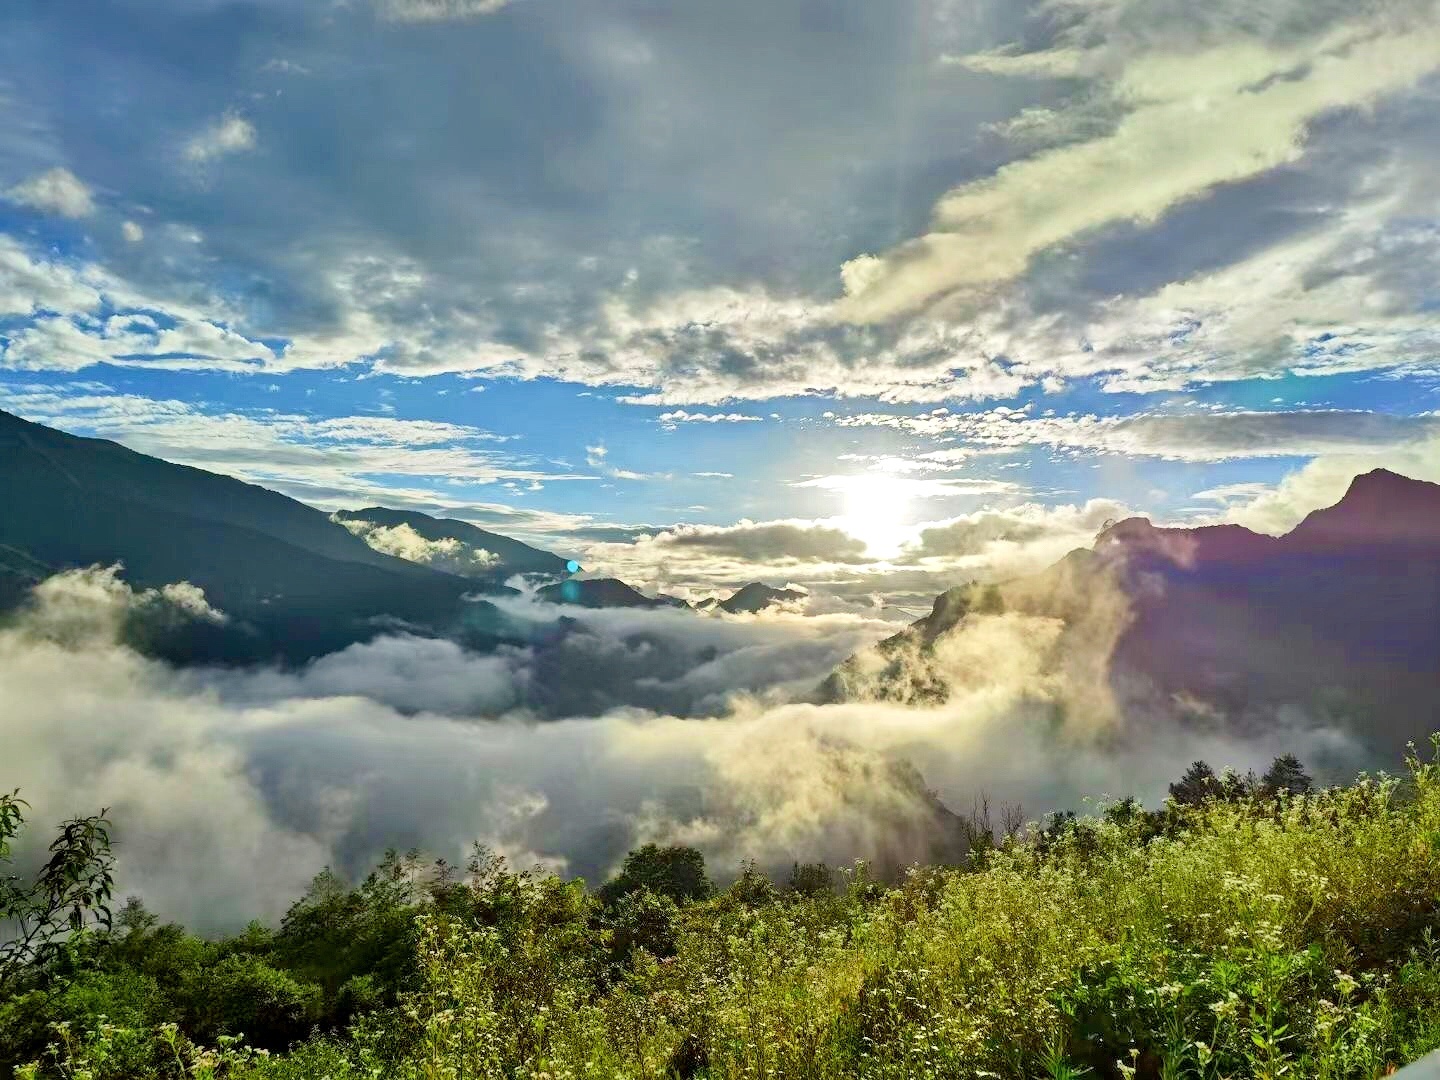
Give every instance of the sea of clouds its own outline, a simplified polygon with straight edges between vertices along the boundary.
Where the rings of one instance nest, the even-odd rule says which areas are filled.
[[[19,787],[33,812],[19,858],[33,861],[59,819],[108,807],[115,825],[121,893],[140,895],[155,911],[207,932],[277,917],[322,866],[359,876],[392,846],[458,859],[477,841],[517,862],[597,881],[612,872],[627,850],[645,841],[694,843],[722,880],[748,858],[781,872],[794,861],[873,859],[894,865],[926,857],[937,823],[934,802],[891,764],[908,761],[945,804],[963,813],[979,795],[1024,807],[1031,817],[1093,797],[1135,794],[1153,803],[1192,759],[1261,769],[1277,753],[1292,749],[1307,760],[1342,762],[1358,753],[1341,733],[1296,722],[1244,737],[1163,718],[1118,716],[1090,650],[1104,647],[1105,633],[1065,634],[1054,620],[1014,613],[974,619],[937,654],[956,671],[949,702],[924,709],[872,703],[814,704],[813,690],[837,662],[896,630],[896,624],[853,613],[711,617],[677,610],[568,611],[552,642],[480,656],[445,640],[386,635],[293,670],[174,668],[132,648],[137,623],[225,619],[190,585],[136,592],[111,568],[59,574],[36,587],[31,604],[0,629],[1,788]],[[517,597],[511,614],[555,621],[557,611]]]

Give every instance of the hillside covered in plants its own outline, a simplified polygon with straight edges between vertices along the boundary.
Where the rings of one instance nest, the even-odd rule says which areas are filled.
[[[483,850],[464,869],[396,854],[354,886],[324,871],[276,928],[255,923],[237,935],[208,941],[152,917],[137,900],[110,906],[108,822],[102,817],[65,823],[38,878],[7,878],[0,902],[18,934],[0,953],[0,1076],[108,1080],[132,1077],[451,1078],[1075,1077],[1375,1077],[1440,1046],[1440,736],[1428,761],[1412,753],[1400,778],[1363,777],[1348,786],[1314,792],[1301,764],[1287,755],[1259,779],[1192,766],[1159,811],[1125,799],[1090,816],[1058,815],[1024,829],[971,819],[967,866],[915,867],[895,883],[873,881],[862,864],[840,872],[808,864],[777,884],[748,865],[723,889],[711,882],[699,853],[683,847],[637,849],[601,888],[509,867]],[[24,803],[12,795],[0,807],[0,838],[24,828]]]

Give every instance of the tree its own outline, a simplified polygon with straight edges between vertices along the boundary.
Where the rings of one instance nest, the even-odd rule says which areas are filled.
[[[92,922],[110,928],[112,920],[109,904],[113,887],[113,865],[107,808],[97,815],[66,820],[60,827],[59,834],[49,847],[50,858],[31,882],[23,882],[18,875],[0,875],[0,925],[13,928],[9,939],[0,944],[0,995],[23,972],[50,961],[62,948],[66,939]],[[22,831],[27,803],[19,797],[17,791],[0,795],[0,865],[13,865],[11,842]]]
[[[811,897],[834,892],[835,886],[835,877],[831,869],[823,862],[801,864],[796,862],[793,867],[788,886],[790,893],[803,897]]]
[[[1308,795],[1313,789],[1313,780],[1306,772],[1300,760],[1292,753],[1287,753],[1275,758],[1270,767],[1261,779],[1265,794],[1274,795],[1284,792],[1293,795]]]
[[[614,903],[624,896],[645,888],[658,895],[668,897],[677,904],[706,899],[713,894],[714,888],[707,876],[703,854],[696,849],[680,845],[661,848],[651,842],[629,853],[620,874],[598,890],[605,903]]]
[[[742,864],[740,874],[727,891],[728,895],[747,908],[760,908],[775,903],[779,898],[779,892],[769,877],[762,873],[754,860],[748,860]]]
[[[1188,806],[1197,806],[1212,798],[1220,796],[1222,792],[1221,784],[1213,769],[1204,760],[1196,760],[1187,770],[1179,781],[1169,786],[1170,795],[1177,804]]]
[[[1220,797],[1230,802],[1239,802],[1254,795],[1260,790],[1260,781],[1251,769],[1243,777],[1231,768],[1226,768],[1220,777],[1219,784]]]
[[[635,950],[642,948],[652,956],[662,958],[674,956],[677,950],[679,909],[672,899],[643,888],[620,898],[609,911],[605,924],[611,932],[611,962],[621,967],[627,967]]]

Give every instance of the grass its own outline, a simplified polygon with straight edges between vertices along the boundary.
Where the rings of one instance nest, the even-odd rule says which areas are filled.
[[[1311,796],[1214,800],[1198,808],[1116,812],[985,851],[967,868],[916,868],[898,886],[883,888],[857,867],[833,891],[783,892],[752,872],[712,898],[681,904],[646,890],[606,905],[578,884],[509,872],[494,863],[414,909],[414,979],[393,1005],[361,1014],[347,1030],[316,1035],[285,1053],[260,1056],[236,1038],[202,1050],[171,1027],[152,1032],[119,1025],[62,1030],[48,1054],[16,1075],[98,1080],[120,1075],[105,1063],[127,1039],[169,1046],[144,1075],[482,1080],[852,1078],[1325,1078],[1376,1077],[1440,1045],[1440,766],[1411,757],[1405,779],[1369,779]]]

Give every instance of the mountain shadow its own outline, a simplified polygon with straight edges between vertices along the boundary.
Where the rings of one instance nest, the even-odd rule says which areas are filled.
[[[476,583],[375,551],[323,512],[260,486],[139,454],[111,441],[73,436],[0,412],[0,604],[14,608],[35,582],[64,569],[121,563],[125,580],[138,589],[187,581],[203,589],[210,603],[231,617],[225,629],[154,643],[155,650],[174,660],[223,662],[304,661],[397,627],[423,634],[446,634],[477,643],[491,643],[508,637],[506,621],[492,605],[465,598],[476,591]]]

